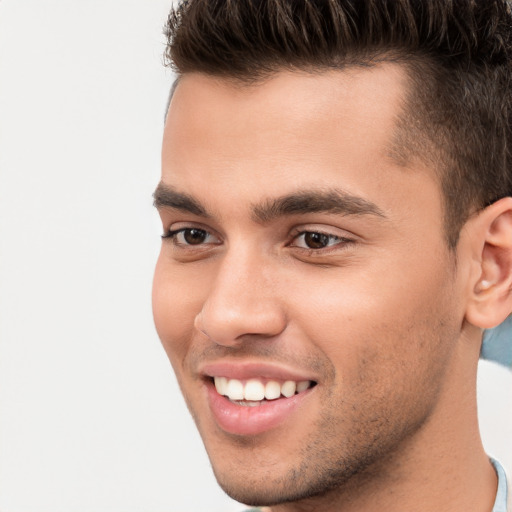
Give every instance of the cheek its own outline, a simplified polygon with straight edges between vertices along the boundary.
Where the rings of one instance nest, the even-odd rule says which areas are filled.
[[[408,268],[394,268],[392,263],[362,272],[353,272],[348,268],[326,276],[319,281],[318,277],[303,272],[300,286],[295,286],[290,296],[295,298],[293,306],[295,313],[289,316],[300,323],[300,328],[307,336],[333,363],[338,370],[338,377],[355,382],[361,374],[361,368],[365,368],[365,374],[375,368],[375,378],[392,379],[394,373],[412,371],[419,366],[427,366],[431,359],[440,359],[453,343],[446,343],[440,348],[441,340],[455,340],[463,317],[453,313],[457,308],[456,299],[447,266],[435,265],[432,260],[430,271],[424,272],[410,264]],[[450,317],[446,315],[446,311],[451,311]]]
[[[336,373],[331,386],[327,386],[323,422],[342,425],[348,439],[359,439],[359,435],[370,436],[390,428],[405,429],[407,425],[421,422],[434,406],[448,371],[456,337],[457,321],[447,316],[446,311],[451,311],[447,301],[449,297],[442,285],[432,277],[416,285],[422,287],[422,299],[406,294],[403,286],[393,286],[390,279],[388,288],[382,289],[376,284],[367,287],[361,279],[358,286],[352,290],[347,279],[342,286],[334,284],[322,292],[308,293],[309,308],[304,308],[307,294],[303,295],[300,329],[330,363]],[[388,418],[395,418],[389,425],[385,425]],[[301,295],[299,290],[294,295]]]
[[[192,285],[188,279],[184,279],[183,273],[178,269],[167,266],[161,253],[156,266],[153,283],[152,300],[153,314],[155,326],[161,341],[172,364],[176,367],[176,360],[182,360],[186,353],[194,328],[194,320],[201,308],[202,300],[199,291],[201,287]]]

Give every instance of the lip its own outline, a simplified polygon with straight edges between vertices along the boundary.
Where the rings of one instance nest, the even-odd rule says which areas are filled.
[[[218,394],[213,383],[213,377],[220,376],[232,379],[247,380],[254,378],[266,380],[270,379],[280,381],[301,381],[308,380],[317,382],[316,378],[299,371],[276,365],[252,362],[236,363],[221,361],[202,365],[200,371],[204,378],[208,404],[215,421],[222,430],[228,433],[241,436],[249,436],[261,434],[276,428],[291,420],[291,416],[307,402],[317,386],[315,386],[288,398],[282,397],[275,400],[264,401],[256,407],[243,406],[232,402],[226,397]]]
[[[239,405],[230,401],[227,397],[218,394],[212,381],[207,381],[206,384],[209,407],[219,427],[227,433],[243,436],[247,436],[261,434],[278,427],[287,421],[293,413],[303,405],[315,388],[314,387],[288,398],[282,397],[276,400],[264,401],[261,405],[253,407]]]
[[[292,380],[297,382],[308,380],[317,382],[318,379],[310,374],[306,374],[300,371],[282,366],[265,363],[251,362],[241,362],[219,361],[201,365],[198,372],[204,376],[209,377],[225,377],[230,379],[247,380],[255,378],[259,379],[283,381]]]

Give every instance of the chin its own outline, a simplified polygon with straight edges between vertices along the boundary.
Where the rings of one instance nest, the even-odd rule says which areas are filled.
[[[274,485],[262,482],[258,485],[247,485],[247,483],[234,482],[232,481],[227,482],[217,477],[218,483],[225,493],[233,499],[248,506],[257,507],[267,506],[269,507],[288,502],[295,502],[313,495],[309,493],[297,493],[293,486],[292,482],[288,482],[278,488]]]
[[[327,467],[307,461],[303,461],[294,467],[289,465],[284,468],[279,464],[271,463],[266,464],[258,462],[258,457],[252,457],[248,455],[246,460],[233,460],[230,464],[225,458],[220,465],[212,462],[214,473],[218,483],[225,493],[238,502],[251,506],[273,506],[284,503],[304,501],[314,497],[328,496],[332,493],[343,494],[343,489],[353,486],[365,479],[366,471],[371,470],[368,466],[368,460],[353,464],[347,461],[339,461],[333,466]]]

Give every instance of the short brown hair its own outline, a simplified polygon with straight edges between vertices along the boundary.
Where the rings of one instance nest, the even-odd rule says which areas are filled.
[[[397,144],[400,153],[419,156],[425,160],[436,162],[445,201],[445,217],[447,238],[451,248],[456,246],[461,228],[470,214],[505,196],[512,196],[511,150],[512,16],[506,0],[187,0],[171,11],[166,28],[167,39],[166,62],[180,75],[191,72],[200,72],[245,83],[257,82],[283,69],[299,69],[313,72],[356,65],[370,66],[383,61],[404,63],[412,84],[401,121]]]

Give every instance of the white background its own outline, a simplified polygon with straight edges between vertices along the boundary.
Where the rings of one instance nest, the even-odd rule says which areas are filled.
[[[0,511],[5,512],[164,512],[234,511],[242,508],[218,491],[197,433],[183,404],[168,362],[153,328],[150,304],[152,269],[158,252],[160,231],[150,196],[158,180],[164,109],[172,75],[162,67],[163,27],[171,0],[1,0],[0,5]],[[483,369],[480,401],[485,441],[490,451],[512,468],[512,375],[507,371],[486,363]]]

